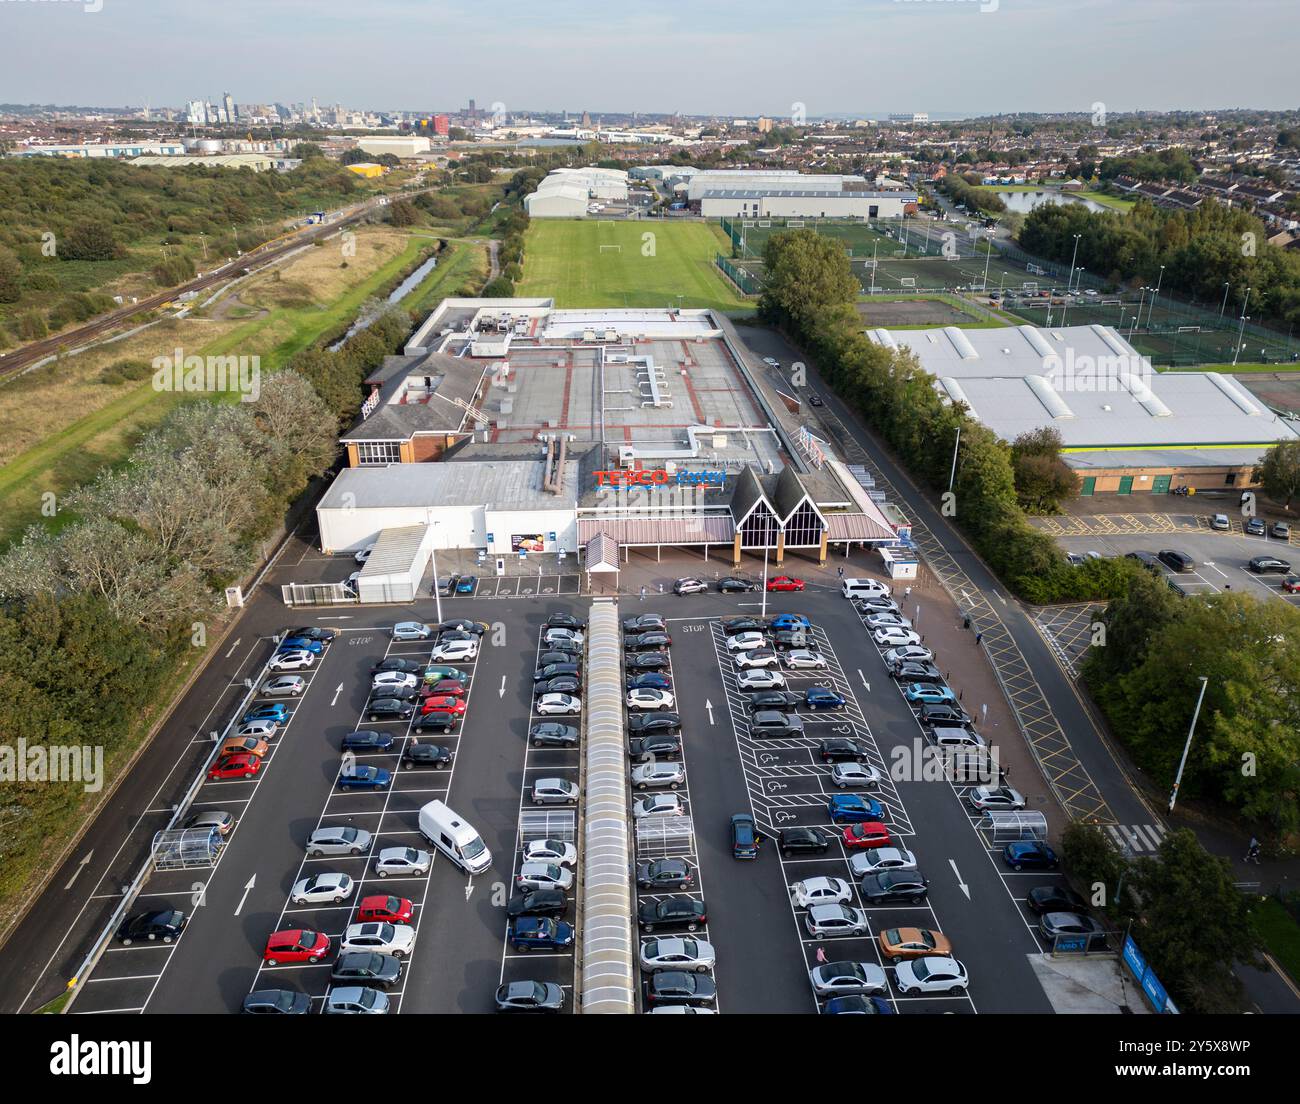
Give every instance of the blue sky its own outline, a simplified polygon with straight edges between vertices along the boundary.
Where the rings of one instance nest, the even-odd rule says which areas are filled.
[[[1297,106],[1295,0],[894,0],[692,0],[664,0],[638,5],[493,0],[483,5],[416,0],[0,0],[0,102],[172,105],[229,91],[239,100],[253,102],[336,101],[367,108],[443,109],[500,102],[508,108],[788,115],[801,103],[809,116],[845,113],[868,116],[912,110],[951,115],[1005,111],[1110,110]]]

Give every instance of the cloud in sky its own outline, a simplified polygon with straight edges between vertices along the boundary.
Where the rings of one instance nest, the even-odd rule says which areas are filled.
[[[1260,31],[1294,25],[1293,0],[1253,0],[1248,6],[1212,0],[820,0],[796,5],[788,0],[666,0],[634,7],[500,0],[482,6],[418,0],[0,0],[5,63],[0,69],[0,102],[174,105],[228,91],[249,102],[319,101],[366,108],[443,109],[501,101],[508,109],[626,111],[789,115],[793,103],[804,103],[809,115],[928,111],[934,114],[980,114],[1001,111],[1089,110],[1098,101],[1110,110],[1295,106],[1290,36]]]

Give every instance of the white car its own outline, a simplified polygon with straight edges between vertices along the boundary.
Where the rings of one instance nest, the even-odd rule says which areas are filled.
[[[918,645],[912,645],[889,649],[883,655],[883,660],[892,667],[907,662],[928,662],[933,660],[934,654],[929,648]]]
[[[302,694],[306,687],[306,681],[299,675],[284,675],[269,680],[262,685],[260,693],[267,696],[297,696]]]
[[[713,969],[716,959],[714,947],[708,942],[688,937],[675,937],[668,936],[646,939],[641,943],[640,956],[640,968],[647,973],[662,970],[671,970],[703,973]]]
[[[385,671],[374,675],[372,682],[372,691],[377,693],[385,690],[413,688],[418,685],[419,680],[415,674],[398,671]]]
[[[794,649],[785,653],[781,657],[781,661],[785,667],[792,669],[826,669],[827,661],[821,653],[810,649]]]
[[[626,704],[629,709],[642,710],[667,710],[673,707],[675,700],[673,693],[664,690],[648,688],[639,688],[628,691],[626,697]]]
[[[727,648],[733,652],[742,652],[764,647],[768,643],[763,633],[755,631],[737,633],[727,639]]]
[[[400,641],[422,640],[427,639],[433,634],[433,630],[427,624],[412,621],[398,622],[392,630],[392,640]]]
[[[558,693],[549,693],[541,696],[535,704],[534,710],[537,714],[546,715],[569,715],[581,713],[581,700],[571,695]]]
[[[852,887],[844,880],[831,877],[819,876],[796,882],[789,886],[790,897],[795,907],[806,908],[823,904],[841,904],[850,901],[853,895]]]
[[[945,992],[955,996],[966,992],[969,982],[965,968],[959,961],[947,956],[927,956],[921,958],[901,961],[895,968],[895,985],[899,993],[918,992],[926,993]]]
[[[775,358],[769,357],[764,357],[761,361],[765,364],[772,367],[779,367],[779,362]]]
[[[268,669],[276,671],[286,671],[306,669],[314,666],[315,658],[312,653],[304,649],[295,649],[276,653],[268,663]]]
[[[352,878],[342,873],[323,873],[299,880],[293,887],[291,894],[292,904],[299,905],[329,903],[340,903],[350,898],[355,888]]]
[[[759,669],[778,666],[780,659],[774,650],[766,648],[759,648],[749,651],[744,651],[737,654],[734,660],[735,667],[739,670],[748,670]]]
[[[562,627],[552,627],[547,630],[543,637],[543,642],[547,644],[562,642],[568,643],[578,646],[583,646],[584,636],[582,632]]]
[[[571,888],[574,880],[574,872],[554,862],[525,862],[521,866],[515,880],[518,888],[522,890],[547,889],[556,889],[567,890]]]
[[[577,852],[576,846],[571,842],[547,839],[529,841],[525,846],[523,852],[523,862],[557,863],[563,866],[572,867],[576,864]]]
[[[376,544],[370,544],[357,551],[354,556],[355,561],[359,564],[364,564],[367,562],[374,550]]]
[[[911,630],[912,626],[910,619],[896,613],[880,613],[868,615],[865,620],[869,629],[874,630],[889,627],[898,627]]]
[[[816,995],[828,997],[839,995],[877,995],[887,992],[887,980],[884,970],[877,963],[865,962],[840,961],[821,965],[810,971],[810,978]]]
[[[866,764],[855,762],[844,761],[834,763],[830,771],[830,781],[839,788],[866,789],[877,789],[884,778],[882,772],[872,764]]]
[[[633,804],[633,817],[637,820],[650,816],[677,816],[684,815],[685,809],[678,795],[671,793],[648,796],[635,800]]]
[[[855,853],[849,857],[850,870],[855,879],[868,874],[879,873],[887,871],[917,870],[917,862],[913,853],[904,849],[890,847],[863,850]]]
[[[432,649],[431,659],[435,661],[465,661],[474,659],[478,656],[479,645],[477,640],[450,640],[438,644]]]
[[[978,810],[1021,810],[1026,808],[1025,798],[1016,790],[1007,786],[980,785],[972,789],[968,795],[969,805]]]
[[[869,578],[856,578],[850,580],[846,580],[840,585],[846,597],[858,598],[878,596],[890,597],[891,593],[890,587],[885,583]]]
[[[784,689],[786,685],[785,676],[778,671],[764,669],[744,670],[737,677],[737,685],[740,690],[755,690]]]
[[[413,848],[396,846],[384,848],[379,851],[374,863],[374,870],[379,877],[396,876],[422,876],[427,874],[433,861],[430,852]]]
[[[664,788],[675,789],[685,781],[684,767],[680,763],[668,762],[648,762],[635,767],[630,774],[633,787],[638,790],[644,790],[650,788]]]
[[[808,911],[805,920],[806,929],[813,938],[819,940],[829,937],[859,936],[870,933],[870,925],[865,911],[842,904],[823,904],[812,906]]]
[[[412,951],[415,940],[415,929],[409,925],[380,922],[366,922],[347,926],[339,948],[339,956],[354,952],[375,952],[392,955],[399,958],[406,956]]]
[[[874,641],[878,646],[887,647],[894,647],[918,645],[921,639],[918,633],[909,629],[896,626],[892,627],[885,627],[873,630],[872,635]]]

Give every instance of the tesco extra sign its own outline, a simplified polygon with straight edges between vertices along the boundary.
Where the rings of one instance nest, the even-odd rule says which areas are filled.
[[[671,473],[662,469],[624,470],[600,471],[595,472],[597,486],[650,486],[663,485],[686,486],[725,486],[726,471],[695,471],[681,470]]]

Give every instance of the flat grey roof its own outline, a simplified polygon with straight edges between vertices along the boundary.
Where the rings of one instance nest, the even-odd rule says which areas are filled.
[[[915,202],[918,198],[916,193],[900,191],[864,191],[848,189],[841,190],[823,189],[716,189],[708,188],[700,194],[699,199],[713,199],[722,198],[735,199],[773,197],[790,198],[843,198],[876,199],[885,198],[896,199],[906,202]]]
[[[542,490],[543,463],[539,461],[474,462],[397,464],[384,467],[347,468],[342,471],[321,500],[317,510],[338,509],[468,506],[486,506],[495,509],[575,510],[578,462],[566,461],[563,493],[555,495]]]

